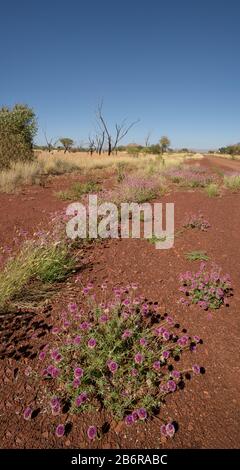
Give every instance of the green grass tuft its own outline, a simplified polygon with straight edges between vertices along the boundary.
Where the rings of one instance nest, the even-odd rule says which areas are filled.
[[[90,181],[86,183],[81,183],[77,182],[72,185],[70,189],[64,191],[60,191],[56,193],[57,197],[62,200],[66,201],[67,200],[77,200],[81,198],[84,194],[93,193],[95,193],[100,190],[99,185],[98,183],[91,181]]]
[[[209,197],[218,197],[220,193],[219,191],[219,187],[218,184],[214,183],[210,183],[207,187],[206,185],[205,191]]]
[[[187,260],[192,261],[208,261],[209,259],[209,258],[206,253],[207,252],[201,251],[193,251],[185,254]]]

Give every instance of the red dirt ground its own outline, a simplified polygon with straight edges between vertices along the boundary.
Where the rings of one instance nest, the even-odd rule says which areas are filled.
[[[21,315],[2,317],[0,330],[1,342],[0,358],[1,362],[0,375],[1,392],[0,411],[0,448],[56,448],[60,447],[81,448],[95,447],[106,448],[238,448],[240,443],[240,379],[239,350],[240,329],[239,312],[240,288],[240,258],[239,241],[240,225],[239,212],[240,194],[227,192],[222,197],[210,199],[203,191],[174,191],[161,198],[161,202],[175,202],[175,218],[176,228],[181,228],[185,213],[202,212],[211,225],[207,232],[188,230],[175,239],[174,249],[158,250],[146,240],[110,240],[92,245],[83,250],[82,261],[84,268],[81,273],[83,285],[92,280],[96,286],[106,279],[110,286],[135,282],[139,285],[139,292],[152,301],[158,301],[162,309],[174,316],[189,333],[199,335],[203,341],[195,353],[187,353],[184,362],[189,365],[198,363],[205,367],[206,373],[187,381],[185,388],[167,397],[166,407],[161,409],[159,417],[169,418],[178,423],[179,427],[174,439],[165,441],[160,436],[160,421],[158,417],[146,423],[139,423],[130,428],[112,423],[108,432],[99,440],[89,443],[86,437],[87,424],[103,425],[107,418],[101,414],[95,417],[69,416],[65,413],[64,422],[70,423],[68,434],[61,439],[55,437],[54,430],[59,418],[49,418],[36,401],[36,413],[30,422],[23,421],[22,413],[26,405],[33,402],[38,390],[31,386],[23,372],[27,365],[34,367],[39,348],[49,341],[51,327],[60,308],[72,299],[81,299],[80,291],[72,277],[51,302],[51,307]],[[200,263],[187,261],[183,253],[204,249],[212,260],[222,267],[223,272],[231,275],[234,293],[229,306],[210,313],[203,311],[197,306],[186,307],[178,304],[178,275],[188,269],[196,270]],[[10,239],[15,226],[33,231],[40,222],[48,221],[49,214],[64,207],[66,203],[57,200],[53,193],[69,182],[69,177],[57,177],[50,182],[48,188],[29,187],[18,195],[0,195],[0,206],[1,226],[0,245]],[[240,163],[213,157],[207,157],[197,163],[212,169],[216,168],[240,171]],[[33,331],[37,336],[31,339]]]

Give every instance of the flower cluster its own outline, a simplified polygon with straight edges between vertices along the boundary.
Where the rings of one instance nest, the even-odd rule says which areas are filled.
[[[131,175],[125,177],[123,181],[113,190],[102,192],[102,199],[105,201],[110,201],[114,203],[119,204],[123,202],[134,202],[139,203],[146,202],[158,196],[162,192],[163,188],[163,184],[162,180],[158,177],[151,177],[143,176]]]
[[[114,288],[111,300],[107,302],[108,288],[106,284],[102,285],[102,301],[96,302],[92,283],[90,283],[82,289],[84,309],[79,307],[77,303],[71,301],[60,314],[58,324],[52,328],[53,342],[43,348],[39,354],[38,369],[26,374],[40,381],[46,401],[45,407],[49,409],[50,415],[61,415],[65,401],[69,404],[71,413],[95,411],[101,406],[115,419],[124,421],[128,425],[145,420],[160,408],[167,395],[176,391],[184,379],[186,371],[176,370],[173,365],[175,357],[179,359],[184,350],[194,351],[201,339],[197,336],[191,337],[187,334],[179,336],[175,319],[166,314],[160,315],[158,306],[152,303],[147,303],[144,298],[136,295],[137,286],[135,284]],[[96,426],[90,426],[87,432],[89,439],[94,439],[97,434]],[[64,433],[64,425],[59,423],[55,433],[60,438]],[[166,426],[166,434],[170,437],[175,433],[169,422]],[[25,420],[32,416],[29,406],[25,414]],[[187,370],[197,374],[196,365]],[[165,432],[163,427],[161,433]]]
[[[170,169],[165,172],[168,177],[175,183],[177,183],[183,186],[194,187],[204,187],[208,185],[213,179],[211,175],[207,174],[205,170],[201,168],[187,167],[181,168],[174,168]]]
[[[230,276],[228,274],[224,275],[221,274],[221,269],[214,265],[213,264],[210,271],[207,270],[205,263],[201,263],[199,271],[195,273],[188,271],[180,275],[180,279],[181,287],[178,289],[185,294],[189,300],[189,301],[182,297],[179,301],[187,305],[188,305],[190,300],[191,303],[199,305],[202,309],[207,310],[208,308],[217,309],[223,304],[228,304],[228,298],[231,294],[232,289],[231,288]]]
[[[184,221],[183,225],[185,228],[189,228],[193,229],[196,228],[199,230],[206,231],[209,227],[210,229],[210,223],[206,220],[201,212],[199,212],[195,214],[190,214],[186,215],[185,221]]]

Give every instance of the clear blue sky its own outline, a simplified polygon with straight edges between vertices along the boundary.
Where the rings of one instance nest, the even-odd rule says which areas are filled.
[[[240,0],[38,0],[9,0],[1,3],[0,54],[0,104],[26,103],[35,108],[39,123],[38,142],[44,142],[42,128],[51,137],[69,136],[78,141],[86,141],[95,124],[94,114],[97,103],[103,98],[106,117],[112,122],[121,120],[126,117],[130,121],[140,117],[141,121],[131,132],[127,141],[143,142],[146,134],[151,130],[151,141],[156,142],[162,134],[168,134],[174,147],[185,146],[204,149],[240,141]]]

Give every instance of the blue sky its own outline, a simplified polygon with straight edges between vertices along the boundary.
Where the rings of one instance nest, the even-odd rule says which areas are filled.
[[[30,104],[38,114],[39,132],[36,141],[44,143],[43,130],[51,137],[69,136],[78,143],[87,141],[89,132],[94,132],[95,122],[94,114],[98,102],[103,98],[106,118],[112,123],[126,118],[130,121],[140,118],[140,122],[129,134],[127,141],[143,143],[147,133],[151,130],[151,143],[155,142],[164,134],[169,135],[173,147],[212,148],[240,141],[240,30],[239,26],[240,10],[240,0],[70,0],[66,1],[56,0],[10,0],[1,3],[0,52],[0,105],[11,105],[18,102]]]

